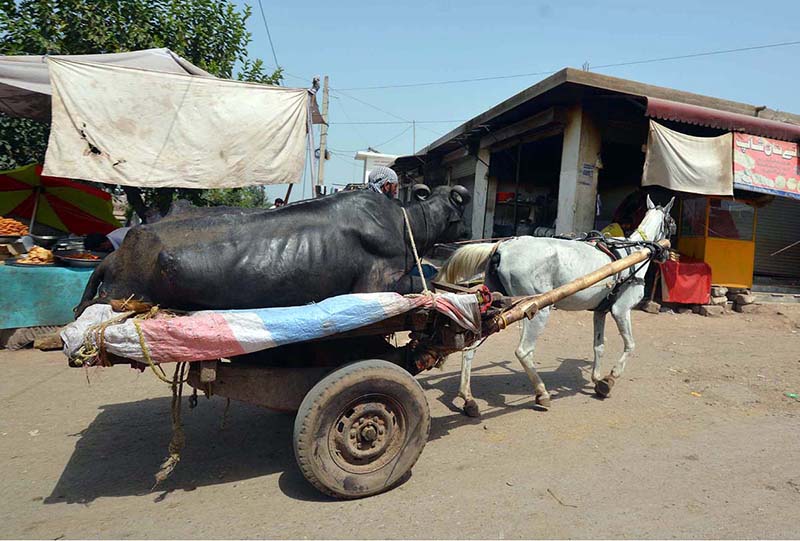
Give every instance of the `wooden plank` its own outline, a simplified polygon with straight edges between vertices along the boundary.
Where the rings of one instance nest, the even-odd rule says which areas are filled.
[[[480,144],[480,148],[492,147],[509,139],[515,139],[522,135],[532,131],[548,127],[556,123],[563,124],[565,121],[565,114],[563,109],[559,107],[551,107],[523,120],[490,133],[481,139]]]
[[[200,380],[200,363],[191,363],[188,378],[189,385],[200,390],[210,389],[212,394],[280,411],[296,411],[307,393],[323,376],[332,370],[328,367],[293,368],[273,367],[264,367],[226,363],[220,363],[217,369],[217,379],[212,383],[205,383]]]
[[[217,369],[218,361],[201,361],[200,364],[200,381],[203,383],[207,383],[215,381],[217,377]]]

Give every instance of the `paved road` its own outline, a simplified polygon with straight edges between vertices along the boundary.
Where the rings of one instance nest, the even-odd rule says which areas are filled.
[[[489,340],[478,353],[473,387],[484,413],[480,422],[461,416],[454,401],[459,359],[453,357],[444,369],[420,376],[434,416],[430,440],[410,479],[394,491],[364,500],[339,503],[320,496],[304,480],[295,465],[290,440],[293,418],[234,403],[226,430],[219,430],[225,401],[201,399],[198,409],[185,414],[188,445],[181,463],[162,489],[151,493],[152,476],[164,456],[169,436],[169,389],[151,375],[123,368],[84,370],[69,369],[60,353],[2,352],[0,391],[0,536],[35,538],[95,537],[114,538],[290,537],[377,538],[659,537],[800,537],[800,403],[785,396],[786,392],[800,392],[800,308],[773,304],[757,315],[730,314],[717,319],[688,315],[634,313],[634,330],[639,349],[610,399],[601,402],[590,393],[591,314],[555,312],[537,351],[544,380],[555,393],[551,412],[535,411],[530,394],[531,387],[513,355],[518,333],[512,329]],[[613,359],[622,347],[613,325],[607,325],[607,359]]]

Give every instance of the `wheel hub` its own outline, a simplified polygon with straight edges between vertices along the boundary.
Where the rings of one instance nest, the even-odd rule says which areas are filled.
[[[387,397],[365,397],[349,407],[340,415],[329,436],[329,441],[334,459],[343,468],[354,473],[363,473],[376,470],[392,460],[400,450],[405,437],[405,416],[399,405]]]

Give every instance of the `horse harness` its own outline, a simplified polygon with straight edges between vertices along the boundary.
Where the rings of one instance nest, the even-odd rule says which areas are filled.
[[[623,286],[627,284],[640,285],[645,286],[644,278],[635,276],[639,270],[653,258],[664,259],[665,251],[661,246],[648,239],[645,233],[639,229],[636,230],[644,240],[640,241],[632,241],[608,237],[599,231],[593,230],[580,236],[557,236],[556,238],[585,242],[590,244],[610,258],[612,262],[616,261],[625,257],[640,249],[649,248],[651,253],[650,257],[638,266],[632,266],[615,275],[615,282],[608,294],[593,311],[607,314],[616,300]]]

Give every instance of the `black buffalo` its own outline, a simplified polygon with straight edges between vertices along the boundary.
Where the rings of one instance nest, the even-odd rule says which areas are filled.
[[[195,211],[132,229],[118,250],[107,257],[91,276],[76,312],[77,316],[90,304],[129,297],[171,308],[186,310],[252,308],[302,305],[340,294],[385,291],[405,293],[417,290],[419,280],[409,274],[415,263],[401,205],[377,193],[361,190],[340,193],[271,210]],[[463,211],[471,196],[464,187],[437,187],[426,199],[409,204],[406,208],[418,251],[422,257],[435,243],[455,240],[464,234]]]

